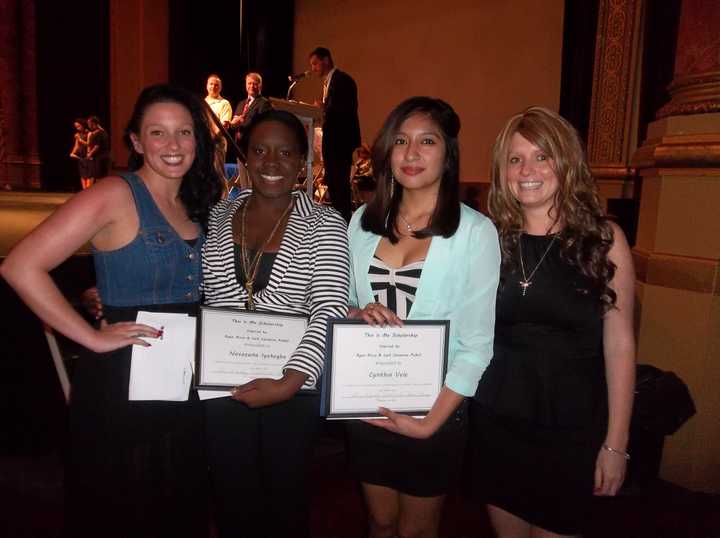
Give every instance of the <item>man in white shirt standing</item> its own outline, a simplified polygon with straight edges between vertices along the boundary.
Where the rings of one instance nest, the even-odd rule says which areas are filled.
[[[208,77],[206,85],[207,95],[204,99],[225,128],[229,128],[232,117],[232,109],[230,103],[220,95],[222,88],[222,82],[219,76],[215,74],[212,74]]]
[[[215,74],[210,74],[206,84],[207,95],[204,99],[225,130],[230,126],[232,115],[232,109],[230,103],[220,95],[222,88],[222,82],[219,76]],[[225,171],[224,167],[227,151],[227,142],[225,136],[214,122],[210,122],[216,147],[215,158],[215,164],[219,174],[225,178]]]

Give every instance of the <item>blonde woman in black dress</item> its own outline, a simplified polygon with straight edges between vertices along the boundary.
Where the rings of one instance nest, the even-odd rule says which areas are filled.
[[[569,123],[550,110],[534,106],[511,118],[495,142],[489,206],[499,232],[503,259],[498,295],[493,359],[481,379],[473,408],[478,473],[476,480],[483,490],[493,526],[500,538],[579,536],[593,495],[615,495],[622,484],[626,470],[628,434],[633,398],[635,345],[632,324],[635,278],[630,250],[621,229],[603,215],[595,186],[577,132]]]

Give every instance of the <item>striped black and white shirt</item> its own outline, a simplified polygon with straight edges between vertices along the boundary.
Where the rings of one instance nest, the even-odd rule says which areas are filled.
[[[303,191],[296,191],[294,205],[266,287],[253,294],[256,310],[309,315],[308,328],[299,345],[284,367],[308,374],[305,388],[314,386],[323,369],[327,320],[331,318],[343,318],[347,316],[349,279],[349,258],[346,223],[336,210],[316,204]],[[219,307],[245,308],[247,293],[236,277],[234,259],[232,225],[233,216],[252,192],[246,189],[233,201],[221,200],[212,210],[209,220],[209,228],[203,251],[203,288],[205,305]]]
[[[394,268],[388,265],[380,258],[374,256],[370,262],[368,276],[375,301],[392,310],[399,318],[404,320],[408,318],[419,284],[425,260],[412,263],[399,268]]]

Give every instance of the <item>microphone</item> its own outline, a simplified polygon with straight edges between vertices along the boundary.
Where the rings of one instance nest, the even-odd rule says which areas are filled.
[[[296,82],[304,79],[310,76],[311,72],[309,70],[301,73],[295,74],[288,76],[288,80],[291,82]]]

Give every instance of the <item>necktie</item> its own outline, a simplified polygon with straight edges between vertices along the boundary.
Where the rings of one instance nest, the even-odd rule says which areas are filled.
[[[328,78],[326,77],[323,82],[323,103],[325,103],[327,99],[328,90],[329,82]]]
[[[253,99],[252,98],[248,98],[244,106],[242,114],[244,116],[246,115],[251,105]]]

